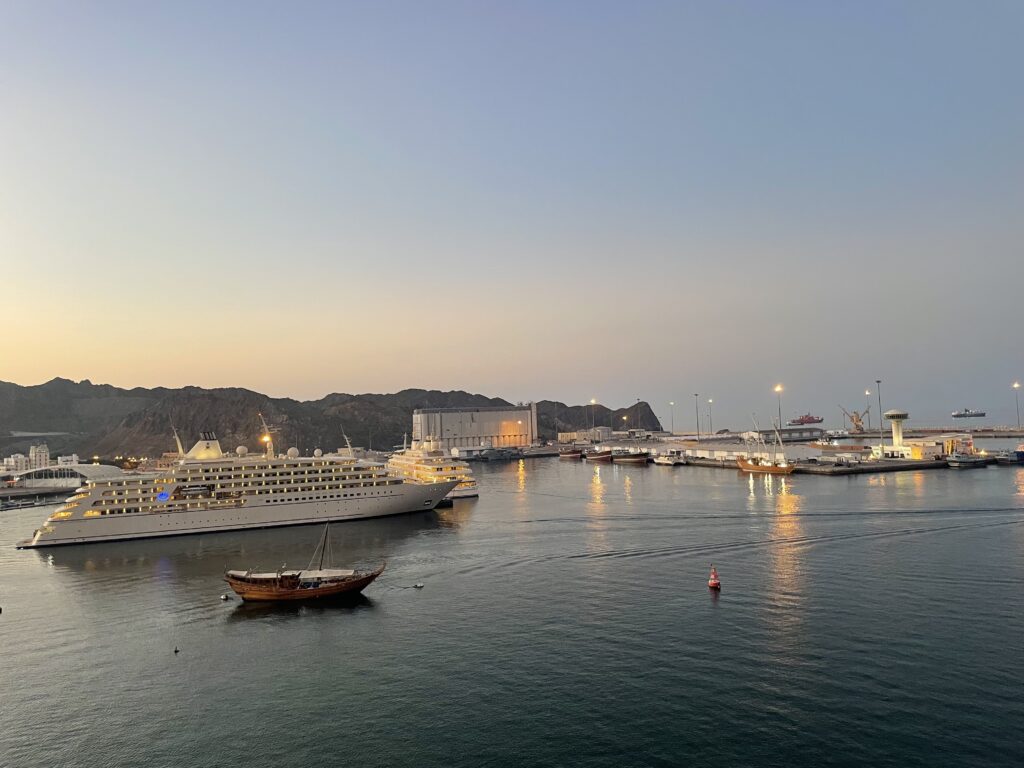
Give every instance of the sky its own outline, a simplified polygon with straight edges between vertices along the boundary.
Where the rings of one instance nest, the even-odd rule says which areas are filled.
[[[918,423],[937,423],[961,407],[982,408],[1003,424],[1016,420],[1012,382],[1024,376],[1020,323],[1024,233],[1024,49],[1018,44],[1024,9],[1020,2],[404,2],[8,2],[0,5],[0,333],[0,380],[33,385],[57,376],[125,386],[239,386],[305,400],[333,392],[391,392],[410,387],[466,390],[518,401],[547,399],[621,407],[646,399],[667,424],[692,427],[694,394],[715,399],[715,425],[741,427],[776,412],[775,384],[783,383],[783,417],[809,411],[837,419],[839,405],[864,408],[864,390],[882,378],[883,407],[904,407]]]

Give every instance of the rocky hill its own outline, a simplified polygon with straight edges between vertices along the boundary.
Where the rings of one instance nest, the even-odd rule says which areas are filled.
[[[255,447],[260,428],[258,413],[262,413],[277,433],[274,440],[279,448],[294,446],[306,453],[318,447],[330,450],[344,445],[343,431],[355,444],[382,449],[398,445],[411,429],[411,414],[415,408],[496,406],[512,404],[504,400],[460,391],[446,392],[410,389],[393,394],[332,394],[314,402],[275,398],[241,388],[207,389],[195,387],[126,390],[107,385],[56,379],[36,387],[0,382],[0,455],[27,450],[29,445],[45,440],[53,453],[74,451],[82,455],[155,455],[175,449],[170,425],[175,426],[187,447],[204,430],[216,431],[226,449],[241,445]],[[660,429],[659,421],[645,402],[615,411],[599,405],[569,406],[560,402],[544,401],[538,402],[538,426],[542,437],[552,439],[557,431],[570,431],[596,424]]]

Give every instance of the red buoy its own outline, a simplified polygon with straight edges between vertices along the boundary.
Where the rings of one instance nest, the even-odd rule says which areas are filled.
[[[712,563],[708,583],[708,587],[713,590],[721,590],[721,585],[719,577],[715,568]]]

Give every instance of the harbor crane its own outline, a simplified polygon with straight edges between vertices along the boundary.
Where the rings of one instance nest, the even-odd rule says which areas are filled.
[[[840,406],[839,406],[845,416],[849,419],[851,426],[851,433],[856,434],[865,434],[864,418],[866,420],[871,408],[869,404],[863,411],[859,412],[855,410],[851,412]]]

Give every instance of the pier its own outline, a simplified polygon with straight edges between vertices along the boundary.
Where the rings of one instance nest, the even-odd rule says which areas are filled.
[[[0,510],[36,506],[61,500],[72,493],[68,488],[42,487],[31,487],[29,488],[10,488],[0,489]]]

